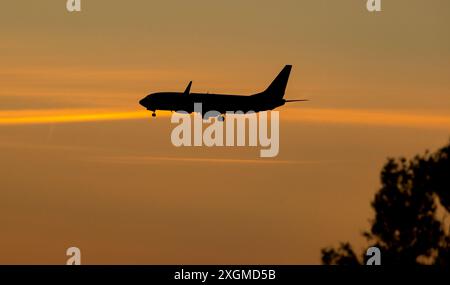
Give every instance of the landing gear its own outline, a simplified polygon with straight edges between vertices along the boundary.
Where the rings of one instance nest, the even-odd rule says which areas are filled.
[[[152,113],[152,117],[156,117],[156,112],[154,110]]]

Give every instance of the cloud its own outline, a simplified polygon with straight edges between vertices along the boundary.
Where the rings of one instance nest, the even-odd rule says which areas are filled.
[[[336,109],[314,108],[294,108],[286,110],[282,119],[293,121],[318,123],[327,124],[346,124],[372,126],[403,127],[427,129],[441,129],[450,130],[450,114],[443,115],[424,113],[420,113],[386,110],[374,110],[352,109]]]
[[[89,161],[94,162],[107,163],[130,164],[150,164],[162,162],[166,162],[195,163],[208,163],[237,164],[235,163],[244,164],[264,165],[279,164],[317,164],[325,161],[302,161],[286,160],[254,159],[244,159],[222,158],[209,158],[187,157],[174,157],[152,156],[145,156],[111,156],[103,157],[89,158]]]
[[[23,125],[42,124],[88,122],[108,121],[119,120],[124,120],[141,119],[149,117],[148,112],[142,111],[129,111],[93,109],[61,109],[57,110],[24,110],[0,111],[0,125]]]
[[[280,117],[282,121],[315,123],[324,124],[357,125],[371,126],[402,127],[428,129],[437,129],[450,130],[450,115],[446,115],[379,110],[345,109],[305,108],[286,108],[280,111]],[[141,110],[94,109],[44,109],[40,110],[36,109],[34,110],[8,110],[0,111],[0,126],[11,125],[20,125],[62,123],[91,122],[121,120],[126,120],[147,119],[150,115],[149,111]],[[157,117],[169,117],[171,112],[159,111]]]

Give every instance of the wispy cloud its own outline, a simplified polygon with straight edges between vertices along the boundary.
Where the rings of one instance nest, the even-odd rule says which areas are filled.
[[[450,130],[450,114],[435,114],[415,112],[408,112],[388,110],[374,110],[352,109],[336,109],[314,108],[293,108],[291,109],[286,109],[282,119],[296,121],[330,124],[346,124],[357,125],[376,126],[399,127],[434,129],[443,129]]]
[[[149,117],[148,112],[142,111],[129,111],[84,109],[72,109],[64,110],[58,109],[60,110],[24,110],[2,111],[0,113],[0,125],[23,125],[38,124],[61,123],[88,122],[123,120],[141,119]]]
[[[370,126],[405,127],[427,129],[439,129],[450,130],[450,115],[391,111],[377,110],[347,109],[302,108],[286,108],[280,111],[280,117],[282,121],[303,122],[326,124],[361,125]],[[88,109],[53,109],[51,110],[8,110],[0,111],[0,125],[17,125],[38,124],[61,123],[88,122],[146,119],[150,116],[149,112],[142,110]],[[161,111],[158,116],[168,117],[172,113]]]
[[[145,156],[110,156],[89,158],[89,161],[94,162],[104,163],[131,164],[144,164],[165,163],[163,162],[170,163],[176,162],[181,163],[210,163],[217,164],[215,163],[230,164],[249,164],[260,165],[283,164],[318,164],[326,161],[303,161],[271,159],[245,159],[223,158],[209,158],[187,157],[175,157],[153,156]]]

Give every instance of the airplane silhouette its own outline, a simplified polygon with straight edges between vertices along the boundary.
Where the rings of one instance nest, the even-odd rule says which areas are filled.
[[[138,102],[147,109],[153,112],[151,116],[156,117],[156,110],[183,111],[190,113],[195,112],[194,103],[202,103],[202,116],[209,111],[216,111],[223,115],[227,112],[234,112],[241,111],[245,113],[252,111],[257,112],[271,110],[290,102],[309,101],[305,99],[295,100],[287,100],[283,98],[288,81],[292,65],[286,65],[265,91],[252,95],[238,95],[190,93],[192,82],[191,80],[184,92],[161,92],[150,94]]]

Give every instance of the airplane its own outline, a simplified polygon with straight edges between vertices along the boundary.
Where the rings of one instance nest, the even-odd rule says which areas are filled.
[[[148,110],[152,111],[152,116],[156,117],[156,110],[179,111],[183,111],[189,113],[195,112],[194,103],[202,103],[202,116],[209,111],[216,111],[221,114],[219,120],[224,120],[224,114],[228,112],[234,112],[241,111],[245,113],[250,111],[257,112],[271,110],[284,105],[285,103],[307,101],[307,99],[289,100],[283,99],[291,70],[293,65],[286,65],[265,91],[251,95],[236,95],[201,93],[191,93],[190,91],[192,84],[192,80],[188,85],[184,92],[161,92],[150,94],[138,102]]]

